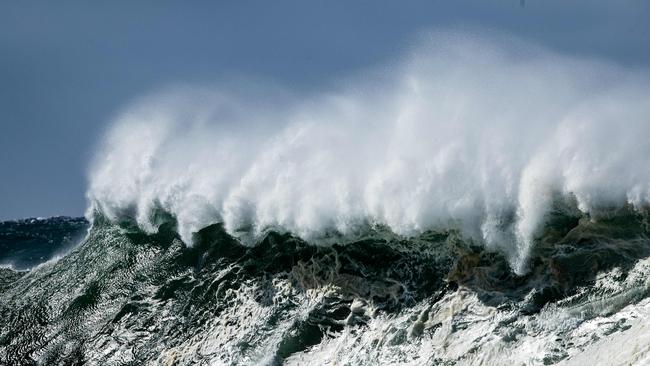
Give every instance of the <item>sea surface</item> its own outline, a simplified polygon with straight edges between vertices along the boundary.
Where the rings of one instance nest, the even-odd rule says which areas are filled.
[[[351,240],[338,236],[327,245],[314,245],[288,233],[268,231],[253,245],[243,243],[215,223],[195,234],[193,247],[181,242],[173,218],[164,219],[155,234],[147,234],[131,222],[114,223],[98,214],[91,225],[83,218],[30,219],[0,223],[3,265],[0,269],[0,363],[10,365],[53,365],[82,364],[105,365],[268,365],[293,364],[368,365],[384,364],[451,365],[643,364],[650,360],[649,322],[650,318],[650,249],[647,216],[632,210],[621,209],[597,220],[558,209],[545,227],[532,256],[530,272],[522,277],[513,273],[505,256],[465,239],[456,231],[428,232],[412,237],[399,236],[384,227],[371,227]]]

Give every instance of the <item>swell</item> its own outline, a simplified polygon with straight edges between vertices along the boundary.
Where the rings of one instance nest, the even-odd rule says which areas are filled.
[[[334,90],[302,96],[254,83],[250,88],[180,88],[146,98],[123,111],[107,134],[90,172],[88,217],[96,210],[117,223],[121,217],[132,217],[144,231],[156,231],[156,212],[162,210],[175,217],[182,240],[191,246],[193,233],[212,224],[221,223],[229,234],[258,236],[270,229],[292,233],[311,242],[335,232],[346,237],[368,226],[384,226],[400,236],[415,236],[429,230],[457,230],[489,249],[502,251],[517,274],[527,273],[535,241],[556,201],[566,201],[582,213],[593,216],[628,205],[642,211],[650,200],[650,147],[645,138],[650,135],[650,107],[645,98],[650,90],[647,71],[627,70],[595,60],[564,56],[506,36],[445,32],[432,34],[400,62],[351,78]]]

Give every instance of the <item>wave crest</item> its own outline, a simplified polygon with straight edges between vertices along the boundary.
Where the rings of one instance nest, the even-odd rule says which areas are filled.
[[[505,253],[516,273],[526,273],[528,258],[536,236],[557,199],[572,202],[582,212],[595,216],[601,210],[628,205],[640,208],[650,203],[650,143],[650,104],[646,101],[650,88],[646,72],[627,71],[605,63],[561,55],[503,36],[479,36],[465,33],[439,33],[431,36],[400,63],[352,80],[335,92],[295,97],[264,87],[265,92],[232,93],[216,88],[183,88],[146,98],[120,114],[109,132],[90,170],[89,217],[96,210],[114,220],[126,215],[134,218],[143,230],[156,231],[154,211],[161,209],[175,216],[181,237],[187,244],[199,229],[220,221],[231,235],[259,233],[271,228],[289,231],[310,241],[331,232],[347,235],[367,225],[385,225],[399,235],[414,235],[430,229],[459,229],[466,236]]]

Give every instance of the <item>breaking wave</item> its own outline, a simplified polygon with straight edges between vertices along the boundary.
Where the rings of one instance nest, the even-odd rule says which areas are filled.
[[[650,202],[650,145],[647,141],[650,131],[650,80],[646,72],[625,69],[595,60],[566,56],[502,35],[478,36],[461,32],[431,34],[397,63],[375,69],[341,83],[333,90],[297,96],[279,88],[252,84],[249,88],[179,87],[143,99],[121,112],[108,132],[89,173],[89,220],[99,213],[113,221],[132,219],[147,233],[157,232],[161,211],[174,217],[181,239],[190,246],[196,231],[220,222],[228,234],[245,241],[247,235],[257,239],[271,230],[291,233],[314,243],[336,235],[355,236],[368,228],[385,227],[396,234],[410,238],[430,230],[458,229],[465,237],[504,254],[515,273],[524,274],[529,270],[529,256],[551,212],[557,208],[596,218],[618,208],[629,207],[641,212]]]

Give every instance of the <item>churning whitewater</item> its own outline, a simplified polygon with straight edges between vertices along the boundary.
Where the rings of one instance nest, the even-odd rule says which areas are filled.
[[[563,55],[510,37],[462,32],[443,32],[429,35],[396,62],[335,83],[324,91],[299,94],[274,86],[239,81],[238,87],[177,87],[140,99],[119,113],[104,138],[89,171],[87,219],[55,218],[0,222],[0,364],[15,365],[541,365],[646,365],[650,363],[650,109],[650,73],[589,59]]]
[[[429,230],[460,229],[466,236],[506,254],[514,271],[525,274],[532,244],[555,199],[570,201],[581,211],[595,217],[602,211],[630,205],[640,210],[650,202],[650,172],[648,168],[650,125],[649,81],[647,73],[626,71],[600,62],[563,56],[504,36],[484,38],[454,33],[433,35],[396,66],[382,68],[350,81],[336,91],[293,98],[276,90],[230,93],[222,90],[185,88],[146,98],[123,112],[117,119],[95,161],[90,177],[88,219],[97,210],[113,220],[132,215],[143,230],[152,233],[157,227],[153,213],[159,209],[175,216],[183,242],[192,244],[191,234],[211,224],[222,222],[230,235],[259,234],[269,229],[286,231],[308,240],[317,240],[332,232],[350,236],[367,226],[384,225],[397,234],[409,236]]]

